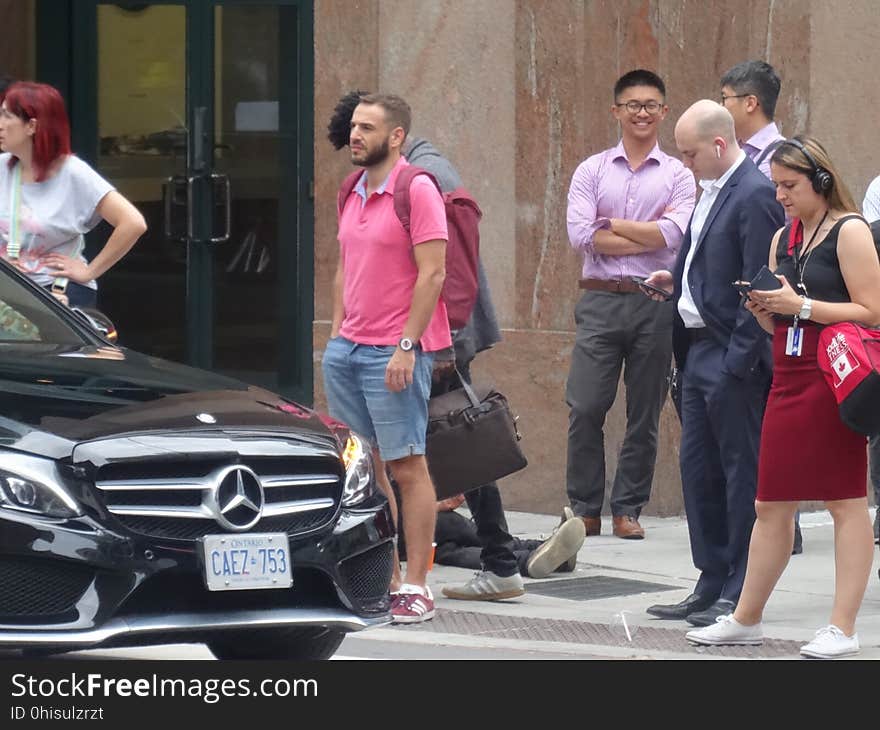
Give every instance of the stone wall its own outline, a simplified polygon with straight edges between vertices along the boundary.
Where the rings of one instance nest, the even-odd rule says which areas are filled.
[[[639,66],[656,70],[666,80],[670,110],[661,138],[662,147],[675,154],[672,131],[676,118],[696,98],[718,98],[720,74],[740,60],[763,57],[777,68],[784,82],[776,116],[785,135],[809,130],[826,142],[859,200],[880,164],[870,112],[872,86],[863,82],[864,70],[880,67],[880,47],[873,0],[834,3],[794,0],[512,0],[317,0],[315,8],[316,80],[316,287],[315,360],[319,364],[331,317],[330,285],[336,260],[334,191],[349,167],[346,154],[334,152],[322,134],[337,97],[354,87],[401,93],[414,107],[414,133],[429,138],[453,161],[484,210],[482,251],[506,340],[474,363],[475,372],[495,379],[520,414],[529,468],[501,482],[508,508],[555,513],[563,501],[567,415],[564,396],[580,262],[569,246],[565,229],[566,194],[572,172],[583,158],[617,142],[617,130],[610,113],[612,83],[624,72]],[[645,513],[667,515],[682,512],[678,466],[679,425],[669,404],[661,419],[661,438],[653,495]],[[607,474],[612,478],[625,426],[622,391],[609,415],[606,431]],[[321,404],[320,367],[316,367],[316,394]]]

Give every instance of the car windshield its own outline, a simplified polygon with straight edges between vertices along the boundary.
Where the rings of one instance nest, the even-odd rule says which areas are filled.
[[[80,346],[84,344],[91,344],[61,317],[51,303],[45,301],[19,280],[5,265],[0,265],[0,344],[25,346],[41,344]]]

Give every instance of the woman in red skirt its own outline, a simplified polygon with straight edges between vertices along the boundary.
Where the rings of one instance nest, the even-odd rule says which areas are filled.
[[[771,157],[771,176],[791,223],[775,234],[770,249],[769,265],[783,285],[779,289],[749,292],[746,307],[773,337],[774,375],[762,427],[755,523],[751,537],[747,571],[742,595],[733,614],[719,618],[715,625],[687,633],[688,640],[702,645],[761,644],[763,637],[761,623],[764,607],[789,560],[793,535],[793,519],[800,500],[823,500],[833,519],[835,534],[835,594],[829,625],[819,629],[812,641],[801,648],[803,657],[832,658],[857,654],[860,648],[854,625],[867,585],[873,558],[873,536],[866,495],[867,471],[866,438],[845,426],[839,418],[836,400],[819,369],[816,356],[820,326],[849,320],[869,324],[880,323],[880,260],[869,229],[824,148],[814,139],[797,137],[781,144]]]

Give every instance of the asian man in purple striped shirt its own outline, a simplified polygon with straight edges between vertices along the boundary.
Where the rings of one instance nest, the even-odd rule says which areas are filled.
[[[565,396],[570,409],[567,463],[567,492],[573,512],[584,519],[587,536],[600,534],[605,487],[604,421],[615,398],[622,368],[626,391],[627,427],[610,496],[614,535],[630,540],[645,537],[637,518],[650,496],[656,458],[659,416],[666,395],[671,356],[673,310],[671,302],[657,302],[643,295],[632,277],[646,277],[659,268],[671,268],[694,206],[695,186],[693,177],[680,161],[662,152],[657,144],[659,128],[668,112],[663,80],[651,71],[637,69],[622,76],[615,85],[611,113],[620,125],[621,139],[616,146],[587,158],[574,172],[568,196],[567,225],[571,247],[583,254],[584,261],[579,286],[585,291],[575,309],[577,331]]]

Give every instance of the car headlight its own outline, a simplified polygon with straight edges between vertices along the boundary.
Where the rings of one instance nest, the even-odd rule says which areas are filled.
[[[343,505],[349,507],[357,504],[363,501],[372,494],[375,486],[373,470],[373,463],[371,451],[362,438],[353,433],[349,433],[342,456],[346,472],[342,501]]]
[[[82,512],[76,501],[63,486],[54,462],[21,454],[3,453],[0,457],[0,509],[7,509],[58,518],[79,516]]]

